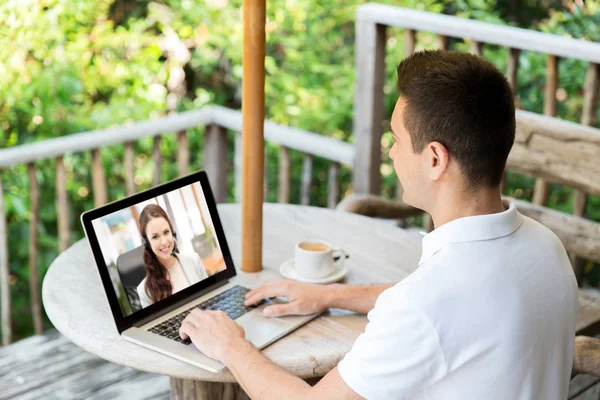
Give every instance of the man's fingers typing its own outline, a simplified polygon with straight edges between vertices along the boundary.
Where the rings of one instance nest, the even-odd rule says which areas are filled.
[[[259,287],[252,290],[246,294],[246,299],[245,304],[248,305],[256,304],[265,298],[270,298],[280,296],[284,297],[288,297],[288,285],[286,280],[274,280],[276,281],[271,281],[264,284]]]
[[[181,338],[185,340],[185,339],[189,338],[189,335],[187,333],[188,329],[192,326],[189,321],[184,320],[179,329],[179,334]]]

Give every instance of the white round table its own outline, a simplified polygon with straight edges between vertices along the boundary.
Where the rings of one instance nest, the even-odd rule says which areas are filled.
[[[292,256],[295,243],[302,239],[319,238],[341,247],[349,253],[350,258],[346,260],[349,270],[343,282],[357,284],[398,282],[416,269],[421,252],[420,243],[403,230],[386,222],[341,211],[305,206],[274,204],[265,204],[263,208],[263,271],[256,273],[245,273],[240,270],[241,248],[241,208],[239,204],[222,204],[217,207],[240,280],[255,284],[280,277],[279,266]],[[80,347],[109,361],[148,372],[170,376],[174,398],[230,399],[247,398],[228,370],[215,374],[124,340],[117,332],[87,240],[83,238],[57,257],[46,274],[42,290],[44,307],[53,325],[65,336]],[[367,320],[364,315],[333,309],[266,348],[262,352],[276,364],[303,379],[322,377],[335,367],[352,346],[356,339],[364,330]]]

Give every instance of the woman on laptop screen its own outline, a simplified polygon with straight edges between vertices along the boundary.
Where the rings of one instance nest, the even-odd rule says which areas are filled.
[[[144,248],[143,257],[146,272],[146,276],[137,287],[138,293],[142,307],[146,307],[208,277],[207,273],[198,254],[194,253],[180,253],[177,248],[176,235],[172,228],[172,224],[166,212],[159,206],[155,204],[150,204],[143,209],[140,215],[140,227],[142,234],[142,243]]]

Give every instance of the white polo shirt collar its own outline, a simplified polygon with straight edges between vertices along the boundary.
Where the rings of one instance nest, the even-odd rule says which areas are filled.
[[[498,213],[465,217],[453,220],[445,224],[425,235],[422,239],[422,253],[419,266],[444,247],[453,244],[467,242],[489,240],[509,235],[519,228],[523,221],[523,216],[518,212],[514,201],[503,200],[503,204],[509,207],[505,211]]]

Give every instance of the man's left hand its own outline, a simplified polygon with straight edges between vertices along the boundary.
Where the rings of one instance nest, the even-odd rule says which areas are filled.
[[[245,333],[242,327],[237,324],[223,311],[203,311],[196,308],[185,318],[179,330],[180,336],[184,339],[189,337],[199,350],[206,355],[212,358],[225,363],[226,359],[230,352],[244,344],[249,344],[245,338]]]

